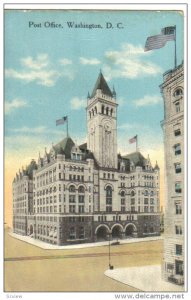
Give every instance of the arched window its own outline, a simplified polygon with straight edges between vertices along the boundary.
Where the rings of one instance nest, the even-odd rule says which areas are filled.
[[[75,192],[75,186],[73,185],[72,184],[69,188],[69,192]]]
[[[110,110],[110,114],[112,117],[113,111],[113,109]]]
[[[123,191],[121,191],[121,197],[125,197],[125,192]]]
[[[154,192],[152,190],[150,193],[150,196],[153,196],[154,194]]]
[[[107,212],[111,212],[112,210],[112,188],[109,186],[107,186],[106,189],[106,210]]]
[[[135,196],[135,193],[133,189],[131,192],[131,197]]]
[[[79,186],[78,192],[81,193],[85,193],[85,190],[83,186]]]
[[[177,97],[178,96],[183,95],[183,90],[181,88],[177,88],[174,93],[174,96]]]
[[[144,195],[147,196],[148,196],[148,192],[149,191],[145,190]]]
[[[94,110],[92,108],[92,114],[94,117]]]
[[[89,111],[89,116],[91,119],[91,111]]]
[[[104,114],[105,106],[104,108],[104,104],[103,106],[102,104],[101,113]]]
[[[110,114],[109,113],[109,107],[107,107],[106,110],[106,115]]]
[[[97,107],[95,107],[94,110],[95,110],[95,114],[97,114]]]

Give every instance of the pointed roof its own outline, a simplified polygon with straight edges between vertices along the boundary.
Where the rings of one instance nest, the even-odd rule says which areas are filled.
[[[124,156],[122,157],[130,160],[134,162],[133,163],[136,165],[134,166],[142,166],[142,168],[145,164],[145,159],[143,155],[139,152],[135,152]]]
[[[92,93],[91,96],[91,98],[95,96],[97,89],[99,89],[103,92],[102,93],[111,97],[113,97],[113,95],[103,75],[101,71],[100,72],[100,73],[98,77]]]
[[[71,150],[72,148],[75,144],[71,138],[69,137],[67,137],[54,146],[53,147],[57,155],[58,154],[65,154],[66,159],[67,158],[70,158],[71,154]]]

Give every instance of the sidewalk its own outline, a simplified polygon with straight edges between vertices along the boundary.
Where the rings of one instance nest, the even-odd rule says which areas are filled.
[[[67,245],[61,246],[49,244],[42,241],[40,241],[36,239],[34,239],[28,236],[23,236],[10,232],[9,231],[9,235],[15,238],[25,242],[44,249],[51,250],[62,250],[86,248],[102,246],[108,246],[108,241],[99,242],[91,243],[87,243],[72,245]],[[119,240],[120,244],[133,243],[145,242],[152,241],[161,240],[164,238],[160,236],[155,236],[157,237],[136,238],[132,238],[121,240]],[[118,240],[112,240],[110,243],[111,246],[112,244]]]
[[[161,265],[148,265],[150,266],[135,267],[125,268],[121,268],[110,270],[106,270],[104,274],[108,277],[125,284],[133,287],[141,291],[148,292],[184,292],[184,287],[182,286],[178,286],[178,285],[163,281],[162,278],[161,269]]]

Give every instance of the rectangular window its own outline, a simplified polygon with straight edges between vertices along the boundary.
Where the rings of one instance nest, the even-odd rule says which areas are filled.
[[[84,195],[79,195],[79,203],[84,203]]]
[[[148,198],[144,198],[144,204],[148,204]]]
[[[181,204],[176,203],[175,206],[176,210],[176,214],[182,214],[182,208]]]
[[[125,199],[123,198],[121,198],[121,205],[125,205]]]
[[[71,228],[70,229],[69,239],[75,239],[76,237],[76,235],[75,228],[73,227]]]
[[[175,155],[180,155],[181,153],[181,145],[180,144],[176,144],[174,147]]]
[[[71,213],[75,213],[75,205],[69,205],[69,212]]]
[[[175,173],[181,173],[181,164],[180,163],[176,163],[175,166]]]
[[[182,235],[182,226],[178,225],[175,226],[175,231],[176,235]]]
[[[174,129],[174,135],[177,136],[181,135],[181,133],[180,129],[176,129],[175,131]]]
[[[84,205],[79,205],[79,213],[84,213]]]
[[[75,203],[75,195],[69,195],[69,203]]]
[[[176,275],[183,275],[184,271],[183,266],[183,261],[175,260],[175,265]]]
[[[181,193],[182,192],[181,183],[182,182],[176,182],[175,185],[175,192],[177,193]]]
[[[182,245],[175,244],[177,245],[175,245],[176,251],[176,255],[182,255]]]

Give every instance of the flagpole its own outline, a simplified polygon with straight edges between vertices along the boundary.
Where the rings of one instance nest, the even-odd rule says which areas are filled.
[[[177,59],[176,46],[176,25],[174,26],[175,28],[175,69],[177,66]]]
[[[67,139],[68,137],[68,115],[67,117]]]
[[[136,134],[136,151],[137,153],[138,145],[138,136]]]

